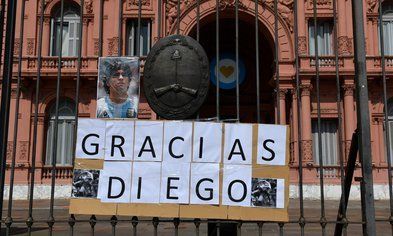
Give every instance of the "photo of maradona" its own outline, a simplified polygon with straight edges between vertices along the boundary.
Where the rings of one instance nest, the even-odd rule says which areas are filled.
[[[137,118],[138,112],[139,94],[140,90],[139,61],[139,57],[101,57],[99,60],[97,91],[97,118]]]

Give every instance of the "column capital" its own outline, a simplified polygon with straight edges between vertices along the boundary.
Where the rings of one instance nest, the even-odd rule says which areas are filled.
[[[285,96],[288,90],[289,89],[284,88],[280,88],[279,91],[279,98],[281,99],[285,99]]]
[[[344,96],[352,96],[354,95],[355,85],[353,84],[345,84],[343,85],[342,86],[342,87],[344,91]]]
[[[301,96],[310,96],[311,91],[313,87],[311,84],[301,84],[300,86],[301,92]]]

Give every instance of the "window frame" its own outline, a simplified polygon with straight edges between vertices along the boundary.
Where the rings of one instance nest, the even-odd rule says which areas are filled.
[[[74,152],[74,142],[76,138],[75,127],[76,126],[75,119],[75,107],[76,105],[74,101],[68,98],[61,98],[59,102],[58,130],[58,135],[57,142],[58,140],[57,148],[59,151],[59,146],[64,150],[60,152],[64,154],[59,158],[58,151],[56,155],[56,166],[63,167],[72,167]],[[43,142],[45,146],[44,150],[43,161],[45,167],[52,166],[52,155],[53,136],[55,117],[56,104],[53,101],[46,112],[45,131],[45,138],[44,142]],[[65,150],[67,145],[62,145],[59,141],[59,135],[66,136],[66,132],[61,133],[61,129],[67,126],[65,123],[71,123],[70,128],[70,132],[69,143],[68,143],[70,150]],[[70,112],[69,114],[61,114],[62,109],[67,108]],[[67,153],[70,153],[67,159]],[[53,129],[51,134],[50,129]]]
[[[140,56],[147,56],[147,55],[150,51],[152,44],[152,19],[150,18],[141,18],[141,27],[140,44]],[[129,56],[137,56],[136,49],[136,40],[135,36],[137,31],[138,18],[128,18],[126,22],[126,41],[125,39],[126,45],[126,55]],[[144,54],[144,43],[142,31],[143,31],[143,24],[147,22],[147,40],[146,38],[147,44],[146,51]]]
[[[335,133],[330,133],[335,136],[335,140],[333,144],[334,145],[336,149],[335,153],[337,154],[332,158],[331,159],[327,158],[328,155],[322,150],[322,154],[323,164],[325,166],[339,166],[339,145],[340,145],[338,132],[339,132],[338,122],[338,118],[321,118],[321,131],[322,143],[324,138],[323,136],[324,134],[324,122],[332,124],[334,123],[335,127]],[[318,140],[317,119],[312,119],[312,131],[311,129],[312,137],[312,146],[313,160],[315,164],[319,166],[320,165],[319,160],[319,155],[318,157],[319,150],[317,146],[315,145],[318,145]],[[322,145],[322,149],[323,149],[324,145]],[[314,131],[314,126],[316,130]]]
[[[317,26],[318,30],[323,23],[324,26],[323,35],[327,34],[329,35],[328,39],[325,39],[325,35],[322,39],[324,48],[322,53],[322,49],[320,49],[322,45],[318,39],[318,55],[323,57],[324,56],[334,56],[334,34],[333,30],[334,28],[333,19],[331,18],[318,18],[317,22]],[[315,50],[314,31],[312,30],[314,27],[314,22],[313,18],[309,18],[307,26],[308,32],[308,50],[309,56],[315,56]],[[319,29],[317,33],[317,37],[319,40],[320,35],[319,34]],[[326,28],[328,28],[329,29],[325,32]],[[326,41],[328,41],[328,44],[326,44]],[[324,51],[328,51],[327,53]]]
[[[61,56],[66,57],[77,57],[79,48],[80,33],[80,27],[84,27],[80,23],[80,17],[79,5],[69,3],[64,6],[63,29],[63,44],[61,48]],[[59,56],[57,41],[59,36],[57,31],[60,27],[61,20],[60,13],[60,9],[56,9],[55,14],[52,14],[50,21],[50,49],[49,56]],[[71,40],[69,37],[67,44],[68,44],[67,49],[68,50],[64,50],[64,45],[65,41],[64,34],[64,26],[68,27],[67,35],[70,35],[70,25],[74,23],[73,30],[74,36]],[[70,42],[72,39],[74,46],[70,47]],[[71,48],[72,48],[72,53],[69,53]]]

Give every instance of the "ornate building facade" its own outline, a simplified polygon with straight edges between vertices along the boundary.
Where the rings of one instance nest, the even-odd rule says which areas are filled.
[[[98,56],[141,55],[142,61],[141,68],[143,84],[143,61],[149,50],[160,37],[178,33],[195,37],[205,49],[209,59],[214,62],[216,54],[216,0],[181,0],[179,6],[177,0],[163,0],[161,7],[158,0],[141,0],[140,48],[137,53],[138,15],[138,0],[123,0],[120,8],[119,1],[103,0],[102,29],[100,31],[100,0],[84,0],[83,20],[81,25],[81,3],[77,0],[64,0],[64,20],[61,28],[60,0],[45,0],[43,11],[40,0],[27,0],[24,16],[24,33],[20,34],[21,6],[19,2],[16,26],[14,80],[12,94],[7,163],[11,163],[12,155],[16,157],[16,175],[15,182],[22,192],[27,190],[30,174],[34,174],[37,186],[43,188],[42,196],[50,187],[51,152],[55,116],[56,82],[58,71],[58,55],[62,53],[57,159],[56,176],[58,189],[64,188],[64,194],[59,190],[59,197],[68,196],[72,173],[72,149],[75,136],[74,131],[75,105],[79,108],[79,117],[95,117]],[[274,0],[258,1],[258,32],[255,34],[255,2],[250,0],[239,0],[239,55],[244,65],[245,76],[240,86],[240,122],[256,122],[256,107],[259,103],[261,122],[286,124],[290,126],[292,196],[296,196],[298,178],[299,158],[303,160],[303,183],[309,187],[309,197],[319,190],[318,149],[322,148],[325,183],[333,189],[340,190],[340,156],[347,159],[352,136],[357,124],[356,120],[354,51],[351,1],[343,0],[337,1],[337,36],[334,35],[333,0],[317,0],[317,29],[313,26],[313,0],[298,0],[298,45],[295,44],[294,0],[278,0],[278,70],[274,63],[275,39]],[[371,137],[376,198],[388,198],[386,145],[392,149],[393,135],[389,144],[385,141],[384,110],[382,91],[382,73],[379,40],[378,0],[364,0],[364,19],[366,43]],[[224,57],[235,52],[235,0],[218,0],[219,18],[219,55]],[[382,5],[385,49],[385,65],[388,78],[393,75],[393,1],[385,0]],[[236,107],[236,90],[220,89],[220,115],[224,120],[233,118]],[[317,146],[317,108],[314,30],[317,30],[320,84],[321,131],[322,147]],[[215,85],[211,83],[208,99],[200,110],[200,118],[215,117]],[[42,57],[38,107],[37,137],[34,144],[34,118],[39,52],[40,48]],[[139,119],[158,119],[156,115],[150,108],[141,89]],[[78,60],[78,41],[82,40],[80,94],[76,105],[76,84]],[[392,120],[389,124],[393,131],[393,83],[389,78],[387,83],[389,116]],[[16,81],[19,63],[21,63],[21,91],[19,112],[15,113],[16,98]],[[296,73],[295,58],[297,49],[299,58],[300,97],[296,96]],[[335,52],[338,56],[337,66],[339,73],[341,101],[337,103]],[[255,35],[259,36],[258,46],[260,53],[258,66],[255,59]],[[36,171],[30,172],[33,150],[36,156]],[[256,89],[257,66],[259,70],[260,89],[258,98]],[[276,70],[279,78],[279,97],[275,92]],[[342,127],[339,126],[338,103],[342,112]],[[59,37],[63,34],[62,51],[58,51]],[[19,62],[19,46],[22,42],[22,58]],[[14,133],[14,123],[18,120],[18,131]],[[334,49],[335,39],[339,43],[336,53]],[[17,143],[13,143],[13,136],[17,134]],[[42,32],[40,27],[41,14],[43,21]],[[360,173],[360,168],[356,168],[355,175]],[[277,121],[277,110],[281,111]],[[301,109],[297,107],[300,98]],[[302,156],[298,155],[300,145]],[[42,47],[39,46],[42,34]],[[16,153],[12,153],[16,144]],[[331,192],[333,197],[339,194]],[[274,101],[277,96],[279,103]]]

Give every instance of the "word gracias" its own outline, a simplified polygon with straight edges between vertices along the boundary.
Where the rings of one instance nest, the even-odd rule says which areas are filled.
[[[76,152],[76,158],[103,159],[117,161],[150,161],[187,162],[217,163],[232,164],[251,164],[253,156],[253,132],[257,132],[257,164],[274,165],[285,165],[287,133],[286,126],[258,124],[226,124],[206,122],[172,122],[150,121],[134,121],[112,120],[108,121],[95,119],[81,119],[79,122]],[[258,126],[254,130],[253,126]]]

